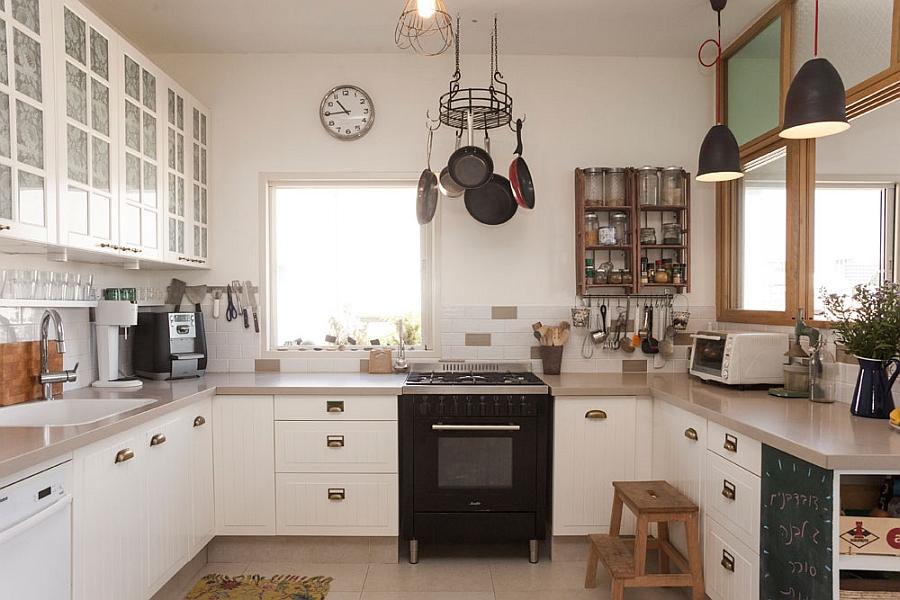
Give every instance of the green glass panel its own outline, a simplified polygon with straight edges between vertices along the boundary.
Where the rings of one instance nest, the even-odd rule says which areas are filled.
[[[780,104],[779,84],[780,80],[780,53],[781,20],[780,16],[770,24],[727,60],[727,80],[726,84],[727,112],[725,121],[741,145],[779,126]]]

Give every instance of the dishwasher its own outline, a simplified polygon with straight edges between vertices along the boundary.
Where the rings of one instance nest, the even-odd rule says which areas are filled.
[[[71,546],[71,511],[72,497],[69,490],[72,473],[72,462],[66,461],[0,488],[0,598],[22,600],[69,600],[71,596]]]

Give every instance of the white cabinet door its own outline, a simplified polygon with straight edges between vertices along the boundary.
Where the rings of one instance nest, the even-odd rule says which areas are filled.
[[[272,396],[234,395],[217,395],[213,405],[213,431],[216,533],[222,535],[270,535],[275,533],[274,428],[274,401]]]
[[[612,482],[618,480],[634,480],[636,472],[636,431],[637,399],[633,397],[622,398],[610,397],[595,398],[577,397],[556,398],[554,406],[553,505],[553,535],[581,535],[608,531],[613,495]],[[633,520],[626,512],[623,521],[623,532],[632,530]]]
[[[51,0],[32,0],[28,2],[5,2],[0,5],[0,139],[0,246],[8,239],[24,239],[42,242],[56,242],[55,124],[56,120],[53,59]]]
[[[142,581],[143,550],[142,539],[142,467],[148,456],[138,434],[133,430],[74,451],[73,554],[73,600],[93,600],[110,598],[133,599],[144,597]]]
[[[209,110],[194,99],[191,99],[191,113],[192,125],[191,129],[192,167],[191,201],[192,207],[190,223],[191,227],[191,237],[190,256],[201,265],[209,262],[209,250],[208,246],[209,232],[208,206],[209,200],[209,178],[208,174],[209,164]]]
[[[713,600],[742,600],[759,598],[759,555],[713,519],[707,519],[707,531],[704,549],[704,574],[706,594]]]
[[[187,561],[190,539],[190,491],[187,429],[184,425],[186,417],[183,411],[149,423],[143,430],[141,438],[141,449],[146,456],[144,463],[143,505],[145,513],[143,537],[146,561],[144,597],[150,597]]]
[[[396,421],[354,421],[334,422],[312,421],[277,421],[275,425],[276,441],[276,472],[363,473],[398,473],[398,442]]]
[[[215,527],[214,506],[212,404],[212,400],[206,400],[187,409],[185,422],[189,428],[191,505],[191,557],[200,550],[213,538]]]

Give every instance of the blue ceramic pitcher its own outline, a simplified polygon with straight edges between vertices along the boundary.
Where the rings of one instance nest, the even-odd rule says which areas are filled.
[[[900,361],[895,358],[884,361],[873,359],[857,357],[860,366],[851,406],[851,414],[868,418],[887,419],[894,408],[894,403],[891,391],[891,387],[900,372]],[[888,377],[886,369],[889,364],[894,364],[893,373]]]

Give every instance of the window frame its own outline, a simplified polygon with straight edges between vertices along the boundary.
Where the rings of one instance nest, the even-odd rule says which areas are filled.
[[[327,352],[299,352],[279,347],[275,340],[276,312],[274,287],[276,278],[272,271],[274,267],[273,256],[275,249],[273,228],[276,216],[273,207],[276,188],[292,188],[328,186],[349,187],[380,187],[401,185],[416,188],[420,174],[410,173],[296,173],[264,172],[259,175],[260,203],[260,238],[263,242],[261,255],[259,305],[265,309],[260,311],[261,358],[337,359],[341,358],[368,359],[368,352],[361,351],[361,346],[354,349],[334,350]],[[440,228],[440,210],[430,223],[420,227],[420,241],[421,319],[423,349],[406,350],[407,355],[417,358],[430,358],[440,356],[440,338],[438,324],[440,297],[438,281],[439,265],[437,234]],[[386,258],[394,250],[390,245],[386,245]],[[381,348],[396,348],[390,345]]]

